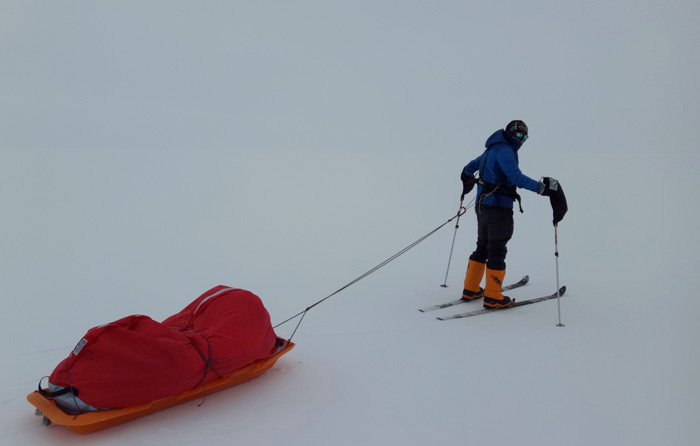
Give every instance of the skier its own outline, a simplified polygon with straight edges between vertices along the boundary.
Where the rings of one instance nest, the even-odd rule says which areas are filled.
[[[506,308],[514,306],[514,300],[502,294],[501,289],[506,272],[505,260],[507,252],[507,244],[514,233],[513,204],[517,199],[521,213],[520,197],[515,188],[522,188],[549,197],[554,211],[554,225],[561,221],[567,210],[565,197],[558,181],[549,177],[544,177],[541,181],[537,181],[520,172],[518,151],[528,138],[528,127],[522,120],[513,120],[503,130],[499,129],[487,139],[484,152],[465,166],[461,174],[463,186],[462,198],[473,189],[474,185],[478,182],[475,210],[477,216],[478,234],[476,249],[470,256],[464,284],[462,300],[474,300],[484,297],[483,306],[489,309]],[[486,276],[485,288],[479,287],[485,272]],[[477,171],[480,178],[474,177]]]

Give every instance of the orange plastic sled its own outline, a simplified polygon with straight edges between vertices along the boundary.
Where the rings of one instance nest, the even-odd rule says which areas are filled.
[[[127,408],[89,412],[78,415],[70,415],[61,410],[53,401],[34,391],[27,396],[27,400],[36,407],[36,416],[43,416],[43,424],[48,425],[52,423],[64,426],[76,433],[86,434],[123,423],[173,406],[193,399],[200,398],[204,395],[204,390],[201,386],[196,389],[184,392],[178,395]],[[223,377],[208,383],[206,387],[206,394],[210,394],[245,382],[258,377],[271,368],[281,356],[290,351],[296,344],[286,341],[282,347],[267,359],[259,360],[243,368]]]

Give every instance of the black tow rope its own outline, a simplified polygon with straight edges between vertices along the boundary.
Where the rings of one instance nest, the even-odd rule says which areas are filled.
[[[274,326],[275,329],[280,326],[300,316],[301,317],[288,341],[290,342],[292,339],[308,311],[356,283],[385,266],[389,263],[405,253],[435,233],[456,218],[458,218],[465,214],[468,208],[462,207],[461,206],[459,212],[444,223],[403,249],[360,276],[350,282],[334,292],[308,307],[302,311],[282,322]]]

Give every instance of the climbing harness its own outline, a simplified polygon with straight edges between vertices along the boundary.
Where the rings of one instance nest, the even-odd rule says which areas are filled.
[[[484,182],[482,178],[476,181],[483,187],[477,200],[480,205],[482,200],[488,196],[495,194],[510,197],[518,202],[520,214],[525,212],[522,207],[521,196],[517,192],[516,186],[506,186],[502,183],[494,184]]]

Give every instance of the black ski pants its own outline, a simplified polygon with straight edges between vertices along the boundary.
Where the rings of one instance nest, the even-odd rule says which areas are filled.
[[[478,262],[485,263],[487,268],[495,270],[506,270],[505,260],[507,253],[507,243],[512,238],[514,227],[513,209],[477,204],[475,207],[477,217],[478,231],[478,237],[475,250],[470,257],[470,259]]]

